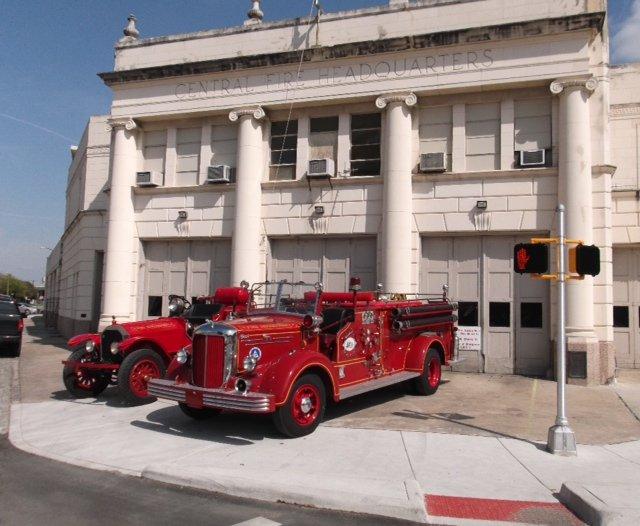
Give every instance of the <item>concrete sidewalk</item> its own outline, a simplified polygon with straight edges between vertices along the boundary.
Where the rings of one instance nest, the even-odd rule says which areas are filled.
[[[207,422],[196,422],[184,416],[175,404],[162,401],[140,407],[123,407],[114,389],[108,389],[99,400],[71,400],[62,389],[60,358],[68,354],[55,338],[52,346],[44,328],[29,324],[20,370],[22,399],[11,407],[10,441],[16,446],[28,452],[80,466],[116,472],[243,497],[394,517],[422,523],[465,524],[465,517],[484,518],[487,524],[499,521],[544,524],[581,523],[557,502],[559,497],[589,523],[634,524],[640,495],[640,440],[620,441],[635,434],[640,423],[632,409],[640,407],[640,390],[635,379],[626,378],[613,387],[573,391],[575,399],[594,401],[592,406],[582,404],[576,420],[591,445],[580,444],[578,457],[566,458],[550,456],[537,438],[545,423],[534,409],[548,396],[549,385],[518,378],[452,377],[437,396],[426,399],[394,393],[375,395],[390,398],[374,405],[351,405],[349,410],[339,409],[311,436],[292,441],[276,434],[269,418],[225,413]],[[465,404],[465,385],[471,399],[484,390],[491,393],[484,402],[486,417],[475,400]],[[464,413],[434,418],[446,405]],[[487,399],[495,399],[501,392],[511,399],[487,407]],[[531,401],[521,416],[511,409],[522,405],[520,398]],[[412,429],[383,428],[397,422]],[[616,437],[617,444],[602,443],[605,436]],[[419,414],[421,418],[403,419],[403,414]],[[596,422],[599,411],[610,412]]]

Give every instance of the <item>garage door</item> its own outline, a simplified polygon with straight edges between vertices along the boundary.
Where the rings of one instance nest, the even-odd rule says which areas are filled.
[[[147,242],[144,247],[146,260],[145,271],[145,290],[143,306],[143,316],[149,318],[168,315],[168,295],[173,294],[183,295],[188,298],[209,295],[218,287],[229,286],[230,276],[230,261],[231,245],[230,241],[195,241],[187,242],[173,241],[171,242]]]
[[[441,294],[443,285],[449,286],[449,295],[459,303],[459,324],[465,361],[459,369],[469,371],[483,371],[488,373],[545,375],[550,364],[549,313],[549,284],[515,275],[512,266],[513,247],[521,238],[501,236],[468,237],[424,238],[422,243],[421,282],[421,292],[432,294]]]
[[[376,286],[376,238],[328,239],[300,239],[272,240],[272,254],[269,272],[269,279],[278,280],[286,279],[292,282],[301,281],[309,283],[322,282],[327,291],[348,291],[350,276],[361,277],[363,290],[374,290]]]
[[[613,249],[613,258],[614,300],[613,319],[617,366],[624,368],[640,368],[640,307],[640,249]]]

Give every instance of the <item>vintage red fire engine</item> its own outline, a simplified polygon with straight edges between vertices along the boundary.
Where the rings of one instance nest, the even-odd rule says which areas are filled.
[[[64,361],[63,381],[69,393],[78,398],[98,395],[111,384],[119,386],[121,396],[131,404],[151,399],[147,391],[148,378],[163,377],[169,364],[176,353],[191,343],[194,328],[208,321],[220,321],[246,314],[250,294],[247,286],[233,288],[219,288],[214,296],[200,298],[191,305],[184,297],[170,296],[170,317],[144,321],[109,325],[101,334],[81,334],[69,340],[68,345],[73,351],[68,360]]]
[[[410,382],[418,394],[427,395],[435,393],[440,385],[442,367],[455,361],[457,350],[455,305],[445,295],[417,300],[399,299],[377,292],[360,292],[358,278],[352,280],[351,292],[343,293],[323,292],[320,285],[268,283],[253,295],[255,302],[245,317],[223,322],[209,322],[196,329],[191,348],[185,348],[176,355],[164,379],[154,379],[149,382],[149,392],[156,397],[177,401],[184,414],[196,419],[206,418],[224,410],[258,413],[271,413],[277,429],[286,436],[295,437],[312,433],[322,420],[327,402],[335,402],[379,388],[401,382]],[[294,291],[302,287],[308,288],[304,293]]]

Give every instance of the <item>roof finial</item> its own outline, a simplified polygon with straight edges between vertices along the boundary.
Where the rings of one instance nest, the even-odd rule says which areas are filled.
[[[248,13],[249,20],[246,21],[245,24],[257,24],[261,23],[263,18],[264,14],[260,6],[262,0],[252,0],[252,7]]]
[[[133,40],[138,39],[140,33],[136,27],[137,18],[132,14],[130,14],[127,19],[128,21],[127,25],[123,31],[124,35],[124,39],[129,40]]]

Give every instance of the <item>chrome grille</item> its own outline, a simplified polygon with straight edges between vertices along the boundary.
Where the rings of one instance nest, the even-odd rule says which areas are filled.
[[[205,335],[195,334],[193,342],[192,360],[193,384],[200,387],[209,388],[216,388],[222,385],[224,377],[225,355],[225,336]]]
[[[122,358],[119,353],[114,356],[110,351],[111,344],[114,342],[120,342],[123,340],[123,336],[119,331],[107,328],[103,331],[101,339],[101,356],[103,362],[115,363],[119,363]]]

